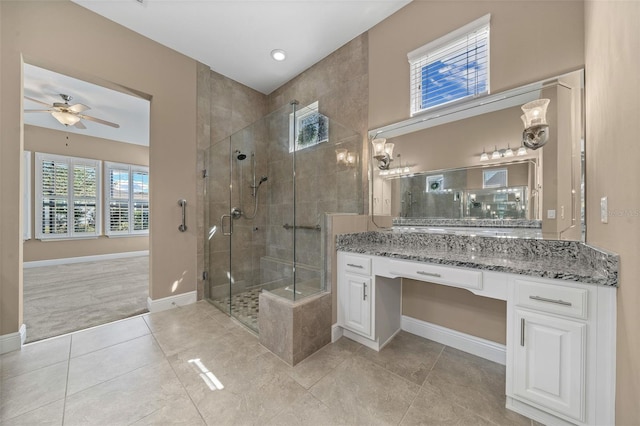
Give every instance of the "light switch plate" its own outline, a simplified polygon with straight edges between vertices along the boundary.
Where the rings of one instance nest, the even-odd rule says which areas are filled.
[[[548,210],[547,213],[547,219],[555,219],[556,217],[556,210]]]
[[[608,223],[608,199],[606,196],[601,198],[600,203],[600,211],[601,223],[605,223],[604,224]]]

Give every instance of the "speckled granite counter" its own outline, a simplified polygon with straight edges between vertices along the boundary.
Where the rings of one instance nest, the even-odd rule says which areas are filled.
[[[542,220],[512,219],[441,219],[419,218],[393,217],[393,226],[428,226],[451,227],[470,227],[509,228],[524,228],[541,229],[542,225]]]
[[[336,243],[337,250],[423,262],[540,277],[609,286],[618,286],[618,278],[619,256],[576,241],[563,241],[524,239],[514,239],[441,234],[396,232],[392,230],[384,230],[349,234],[338,235]]]

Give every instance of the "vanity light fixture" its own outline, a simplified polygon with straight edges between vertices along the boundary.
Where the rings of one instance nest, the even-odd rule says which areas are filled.
[[[489,159],[489,157],[485,150],[484,146],[483,148],[483,151],[481,155],[480,156],[480,161],[488,161]]]
[[[510,148],[509,144],[506,149],[498,149],[497,146],[494,146],[494,150],[490,155],[486,152],[483,146],[483,151],[480,157],[480,161],[497,160],[504,158],[510,158],[510,157],[526,155],[527,151],[525,147],[521,146],[518,150],[514,152],[514,150]]]
[[[336,160],[337,164],[343,164],[351,166],[356,164],[357,159],[357,155],[355,152],[351,152],[346,149],[336,149]]]
[[[545,145],[548,140],[548,131],[549,127],[546,121],[546,113],[550,100],[548,99],[539,99],[531,102],[527,103],[521,107],[524,113],[521,117],[525,128],[523,132],[522,139],[523,144],[528,148],[535,150]]]
[[[346,149],[337,149],[335,150],[336,154],[336,160],[337,164],[346,164],[347,162],[347,156],[348,150]]]
[[[378,168],[382,170],[388,170],[391,162],[393,161],[393,153],[394,143],[387,143],[385,138],[376,138],[372,140],[373,150],[373,156],[378,162]]]
[[[284,61],[286,58],[286,53],[284,50],[280,49],[275,49],[271,51],[271,55],[273,59],[280,62],[280,61]]]
[[[514,156],[514,152],[513,151],[510,147],[509,144],[507,148],[504,152],[503,155],[505,157],[512,157]]]
[[[499,159],[502,157],[502,153],[497,149],[497,146],[495,146],[495,148],[491,156],[491,158],[492,160]]]
[[[354,165],[356,162],[356,153],[354,152],[347,152],[346,157],[346,163],[349,165]]]

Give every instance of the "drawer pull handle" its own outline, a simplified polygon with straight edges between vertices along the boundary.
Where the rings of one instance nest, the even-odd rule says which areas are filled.
[[[525,319],[523,318],[521,318],[521,340],[520,342],[521,346],[525,346]]]
[[[441,274],[437,273],[434,273],[422,271],[417,271],[417,274],[422,275],[439,278],[441,277]]]
[[[572,303],[558,299],[558,300],[554,299],[551,299],[538,296],[529,296],[530,299],[538,301],[552,303],[567,306],[572,306]]]
[[[365,283],[363,283],[363,301],[366,301],[366,299],[367,293],[366,295],[367,284]]]
[[[363,269],[363,266],[361,265],[354,264],[348,263],[347,266],[356,268]]]

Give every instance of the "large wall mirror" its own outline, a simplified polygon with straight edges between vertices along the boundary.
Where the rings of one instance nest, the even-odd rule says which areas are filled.
[[[371,159],[372,187],[370,212],[374,215],[392,215],[397,226],[427,226],[439,225],[472,227],[477,226],[528,230],[512,235],[524,237],[585,241],[584,203],[584,72],[580,70],[507,91],[455,105],[370,131],[369,140],[387,140],[385,145],[392,161],[381,161],[380,156]],[[549,99],[545,118],[548,125],[546,145],[535,149],[527,148],[522,142],[524,126],[521,106],[539,99]]]

